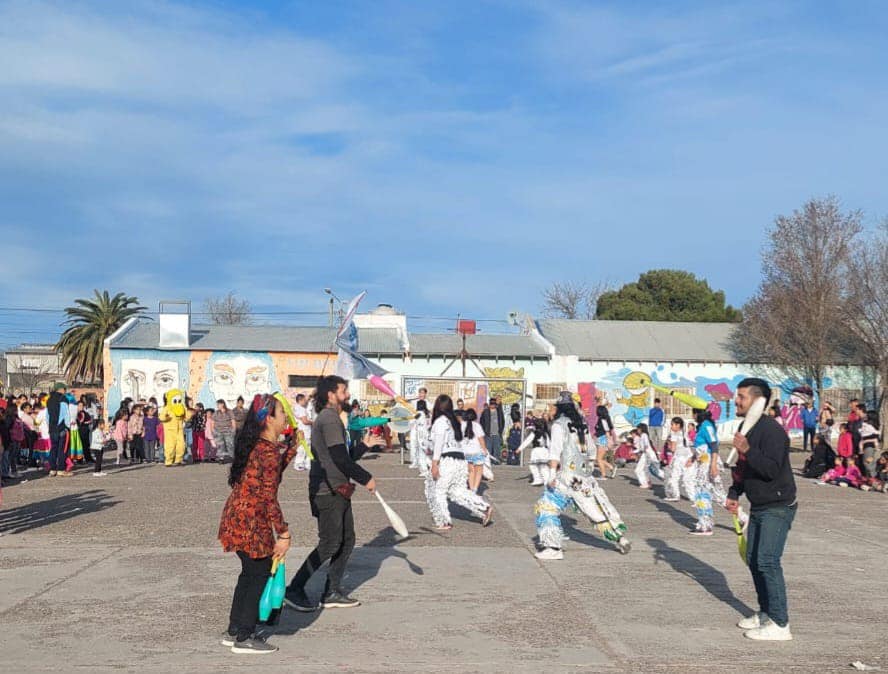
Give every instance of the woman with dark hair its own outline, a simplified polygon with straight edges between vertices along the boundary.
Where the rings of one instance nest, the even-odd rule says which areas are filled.
[[[600,480],[616,477],[617,466],[608,462],[607,457],[608,449],[613,443],[614,426],[609,413],[609,403],[603,391],[597,391],[596,396],[596,414],[597,418],[595,426],[596,444],[596,461],[600,474]]]
[[[258,621],[259,601],[270,573],[273,559],[283,560],[290,546],[290,535],[277,498],[278,489],[284,470],[295,454],[298,443],[297,432],[292,433],[290,445],[285,447],[277,441],[289,423],[282,403],[270,394],[257,394],[252,401],[242,432],[238,435],[228,481],[232,489],[222,513],[218,536],[224,550],[236,552],[242,567],[233,596],[228,629],[222,634],[222,645],[230,646],[233,653],[271,653],[279,650],[254,633]]]
[[[448,395],[438,395],[433,408],[431,433],[432,457],[430,473],[426,480],[426,495],[428,504],[437,529],[444,532],[453,528],[447,500],[455,502],[482,519],[482,526],[488,526],[493,511],[491,506],[481,497],[467,488],[468,470],[462,443],[464,438],[461,425],[454,413],[452,400]]]

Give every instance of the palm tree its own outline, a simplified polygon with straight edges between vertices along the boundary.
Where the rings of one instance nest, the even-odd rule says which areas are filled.
[[[68,326],[62,334],[55,348],[60,355],[69,381],[100,381],[103,375],[103,350],[104,340],[111,335],[129,319],[142,314],[147,308],[138,304],[138,298],[119,293],[112,298],[106,290],[101,293],[96,288],[93,299],[75,299],[75,306],[66,308],[67,319],[64,324]]]

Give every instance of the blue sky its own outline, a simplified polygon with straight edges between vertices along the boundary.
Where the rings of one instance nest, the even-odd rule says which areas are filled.
[[[863,208],[869,225],[888,214],[886,112],[888,8],[881,2],[438,2],[22,2],[0,1],[0,225],[5,283],[0,284],[0,306],[62,307],[96,287],[135,294],[154,309],[158,299],[180,297],[195,300],[233,289],[261,309],[325,310],[325,285],[344,297],[367,288],[369,304],[388,301],[412,315],[504,318],[509,310],[537,311],[540,289],[554,280],[583,279],[624,283],[648,268],[675,267],[694,271],[740,306],[756,286],[763,235],[777,213],[788,213],[809,197],[836,194],[848,208]],[[58,316],[0,313],[0,344],[49,338]]]

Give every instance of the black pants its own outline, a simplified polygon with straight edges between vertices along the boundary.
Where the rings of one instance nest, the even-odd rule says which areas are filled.
[[[319,541],[317,547],[308,556],[290,583],[289,588],[303,590],[309,579],[325,562],[330,561],[325,594],[334,591],[341,591],[341,583],[347,563],[355,544],[355,535],[351,501],[338,494],[319,494],[313,497],[313,511],[318,520]]]
[[[90,446],[90,429],[88,423],[83,425],[78,425],[78,431],[80,436],[84,454],[84,461],[89,463],[93,461]]]
[[[803,429],[803,450],[807,450],[809,442],[810,440],[810,446],[813,451],[816,427],[809,427],[805,426]]]
[[[268,557],[253,559],[241,551],[237,551],[242,567],[234,592],[229,621],[228,633],[236,636],[237,641],[243,641],[249,638],[254,633],[259,616],[259,602],[266,583],[271,574],[272,558]]]
[[[101,449],[97,450],[92,450],[95,463],[95,473],[100,473],[102,468],[103,454],[104,450]]]
[[[136,461],[137,459],[141,462],[144,462],[144,446],[142,436],[141,434],[134,434],[130,442],[130,459],[131,463]]]

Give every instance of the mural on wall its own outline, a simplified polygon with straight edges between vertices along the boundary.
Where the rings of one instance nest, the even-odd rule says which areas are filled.
[[[526,384],[524,380],[514,379],[502,379],[498,380],[424,377],[402,376],[402,389],[404,397],[409,400],[417,399],[419,388],[425,387],[432,401],[441,393],[448,395],[455,401],[462,398],[466,407],[471,407],[480,412],[491,397],[495,396],[500,399],[506,414],[510,405],[516,402],[521,403],[525,396]]]
[[[180,385],[180,376],[178,363],[174,360],[166,359],[144,359],[129,358],[120,360],[120,393],[122,398],[131,398],[135,400],[155,398],[160,402],[165,392]]]
[[[492,380],[489,383],[490,395],[486,398],[497,397],[505,408],[517,402],[524,410],[523,387],[519,389],[515,387],[514,380],[524,380],[525,368],[493,367],[484,367],[483,371],[484,375]]]
[[[223,399],[230,408],[234,406],[239,395],[250,401],[254,395],[280,390],[271,355],[267,353],[214,352],[207,362],[206,381],[198,399],[205,404],[214,404],[216,400]]]
[[[579,384],[578,391],[583,401],[583,409],[589,422],[594,424],[594,401],[594,394],[597,389],[605,391],[611,406],[611,414],[618,432],[624,432],[630,428],[648,420],[649,411],[655,397],[659,397],[668,411],[678,411],[685,416],[689,416],[689,408],[669,401],[669,395],[660,389],[678,390],[700,397],[708,402],[708,409],[716,422],[721,437],[731,436],[736,430],[741,421],[736,415],[733,402],[737,385],[743,379],[754,374],[740,373],[727,377],[716,378],[703,376],[689,378],[679,371],[666,365],[659,365],[648,372],[626,367],[611,371],[594,382]],[[807,400],[813,398],[811,387],[787,380],[779,383],[779,388],[783,391],[781,405],[784,427],[791,432],[800,431],[802,427],[800,415],[802,408]],[[833,385],[832,379],[826,379],[824,383],[827,389]]]

